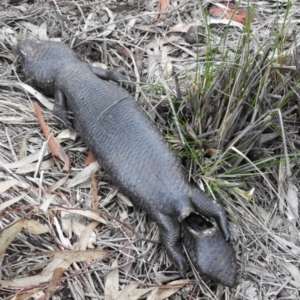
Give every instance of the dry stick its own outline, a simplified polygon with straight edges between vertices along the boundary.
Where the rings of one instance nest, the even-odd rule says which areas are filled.
[[[50,132],[49,128],[46,124],[42,115],[42,113],[40,107],[37,102],[33,102],[33,105],[35,112],[37,118],[42,131],[46,139],[48,139],[48,145],[53,157],[56,157],[61,159],[64,163],[63,171],[67,171],[67,173],[70,169],[70,161],[68,157],[58,142],[53,136]],[[59,164],[57,163],[57,164],[59,168]]]

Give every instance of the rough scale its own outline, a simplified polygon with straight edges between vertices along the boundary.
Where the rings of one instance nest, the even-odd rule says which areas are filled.
[[[186,242],[187,248],[196,247],[195,255],[191,258],[199,272],[203,274],[201,267],[197,265],[197,261],[209,261],[222,259],[224,253],[230,257],[225,262],[233,275],[229,283],[225,280],[223,284],[232,286],[236,279],[236,265],[232,263],[234,253],[229,243],[234,240],[228,228],[225,211],[222,205],[209,197],[197,187],[190,184],[186,179],[181,165],[177,157],[155,126],[134,100],[124,89],[104,79],[108,79],[119,82],[124,78],[116,72],[93,68],[86,63],[78,59],[73,51],[67,46],[61,43],[32,40],[26,40],[19,43],[17,47],[23,71],[32,84],[47,94],[55,96],[54,112],[66,125],[70,124],[69,110],[74,118],[75,127],[79,132],[83,140],[113,180],[116,186],[136,204],[146,211],[159,227],[161,241],[169,257],[179,269],[183,276],[189,267],[180,242],[180,235],[182,223],[193,212],[212,218],[216,221],[222,234],[212,232],[207,236],[218,237],[212,242],[202,237],[204,241],[209,241],[202,244],[198,236],[190,235],[193,242]],[[209,276],[219,282],[219,268],[210,271]],[[223,252],[206,251],[211,247],[225,247]],[[184,229],[190,232],[188,223],[183,223]],[[132,85],[126,84],[129,89]]]

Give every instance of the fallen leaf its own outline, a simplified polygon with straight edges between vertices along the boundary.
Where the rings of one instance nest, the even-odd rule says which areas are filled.
[[[100,214],[95,212],[94,212],[90,210],[77,209],[64,207],[58,207],[58,206],[51,210],[55,210],[64,211],[70,213],[76,214],[92,219],[99,222],[103,224],[106,224],[106,221],[98,215]]]
[[[166,34],[173,33],[186,33],[192,25],[193,26],[202,26],[203,24],[202,22],[198,21],[195,23],[191,23],[187,24],[183,23],[180,23],[169,29],[166,33]]]
[[[105,37],[111,34],[115,28],[116,27],[115,20],[114,16],[111,10],[106,7],[103,7],[103,11],[104,9],[107,13],[110,19],[106,26],[107,29],[101,33],[98,34],[99,37]]]
[[[19,153],[19,158],[21,159],[27,156],[27,148],[28,148],[27,146],[28,134],[25,134],[22,140],[22,141]]]
[[[41,150],[39,150],[29,155],[18,161],[10,163],[4,164],[3,165],[4,167],[9,169],[22,168],[26,168],[27,165],[33,162],[38,160],[41,154]],[[36,163],[34,170],[33,168],[33,172],[36,168]],[[48,152],[44,153],[47,154],[47,153]]]
[[[51,159],[48,160],[44,161],[40,164],[36,163],[30,163],[23,166],[21,166],[14,172],[17,174],[24,174],[34,172],[37,170],[38,164],[39,166],[38,170],[40,171],[42,170],[49,169],[52,165]],[[24,163],[20,163],[21,165]],[[20,160],[19,162],[21,162]]]
[[[39,234],[44,233],[49,231],[48,227],[36,221],[32,220],[30,220],[18,219],[10,225],[1,230],[0,231],[1,235],[0,236],[0,265],[1,267],[4,257],[5,253],[8,247],[21,230],[24,228],[28,229],[28,231],[34,234]],[[1,279],[1,275],[0,273],[0,277]]]
[[[132,292],[136,292],[135,291],[138,287],[139,286],[138,283],[129,283],[129,284],[125,286],[123,290],[120,292],[116,298],[116,300],[119,300],[132,299]]]
[[[169,79],[172,74],[172,64],[171,60],[168,55],[168,51],[166,46],[160,45],[161,53],[161,67],[163,71],[163,74],[164,78]]]
[[[78,262],[90,260],[100,260],[106,258],[109,253],[108,251],[100,250],[81,250],[77,251],[48,251],[37,253],[36,256],[41,256],[52,257],[56,259],[65,260],[69,260],[73,263],[74,262]]]
[[[15,294],[13,298],[6,298],[6,300],[10,299],[11,300],[26,300],[31,299],[29,300],[34,300],[39,299],[37,300],[44,299],[45,295],[44,291],[41,290],[41,288],[37,288],[35,289],[30,289],[32,290],[21,292],[23,291],[17,291],[19,292]]]
[[[100,168],[100,166],[98,162],[96,161],[86,167],[74,177],[74,178],[67,181],[66,186],[68,188],[70,188],[80,184],[84,182],[90,178],[92,173],[93,173],[97,172]]]
[[[41,274],[33,276],[30,277],[30,276],[22,278],[15,278],[12,280],[0,280],[0,284],[4,287],[9,288],[24,288],[30,286],[34,287],[42,283],[44,284],[51,281],[53,274],[54,273],[56,269],[62,269],[66,270],[70,265],[73,262],[69,260],[65,260],[55,259],[49,263],[44,269]]]
[[[69,140],[75,141],[77,134],[75,130],[68,128],[59,133],[59,136],[58,134],[57,138],[59,141],[60,142],[65,142]]]
[[[86,248],[88,248],[92,249],[96,246],[93,245],[96,243],[96,235],[94,231],[97,226],[99,223],[95,221],[93,221],[88,225],[83,227],[79,236],[79,238],[76,245],[78,247],[74,247],[74,250],[86,250]],[[72,226],[74,230],[74,223]]]
[[[216,18],[220,17],[221,18],[231,19],[240,23],[245,24],[247,20],[248,10],[244,8],[238,8],[235,4],[231,3],[219,3],[221,4],[216,4],[211,6],[209,9],[209,15]],[[252,21],[253,23],[254,19],[252,16],[251,23]]]
[[[102,259],[108,255],[106,251],[99,250],[93,251],[73,251],[47,252],[37,254],[40,256],[44,256],[55,257],[43,270],[41,274],[29,277],[21,278],[15,278],[12,280],[0,280],[0,284],[4,287],[9,288],[22,288],[30,286],[36,286],[40,284],[44,284],[50,282],[54,279],[57,281],[58,279],[66,269],[68,269],[71,263],[85,260],[98,259]]]
[[[164,14],[165,13],[167,9],[169,4],[169,0],[159,0],[158,6],[157,6],[156,10],[157,14],[155,14],[153,18],[155,21],[161,18],[163,16],[160,14]]]
[[[295,283],[297,283],[298,287],[296,288],[299,288],[300,286],[300,272],[297,266],[294,265],[294,264],[283,261],[281,261],[281,265],[289,272],[294,279]]]
[[[56,157],[62,160],[64,163],[63,171],[69,171],[71,166],[70,161],[68,157],[57,140],[53,136],[50,132],[49,128],[45,122],[43,117],[42,114],[40,107],[37,102],[33,102],[33,106],[35,110],[35,113],[41,128],[45,137],[48,141],[48,146],[51,152],[53,157]]]
[[[23,26],[30,31],[37,37],[39,33],[39,26],[37,26],[29,22],[24,21],[20,21],[19,24]]]
[[[58,268],[54,270],[53,273],[50,284],[45,291],[47,299],[51,299],[49,298],[53,295],[57,288],[57,285],[60,284],[59,280],[60,278],[63,274],[65,270],[64,268]]]
[[[187,279],[181,279],[172,282],[159,288],[158,292],[157,292],[155,300],[162,300],[167,298],[174,294],[185,285],[191,282]]]
[[[298,220],[299,218],[299,213],[298,209],[299,203],[298,194],[298,190],[296,186],[290,182],[289,181],[288,188],[286,198],[286,199],[288,206],[288,217],[290,221],[293,219]]]
[[[12,199],[8,200],[1,204],[0,205],[0,211],[1,211],[14,204],[24,198],[27,194],[28,193],[22,193],[21,195]]]
[[[65,176],[60,179],[50,186],[49,186],[48,190],[53,192],[65,184],[65,183],[69,177],[69,174],[66,174]]]
[[[52,195],[50,195],[47,199],[43,201],[42,205],[40,206],[40,210],[41,210],[46,214],[47,211],[51,202],[55,199],[56,195],[54,194]]]
[[[22,222],[24,229],[28,230],[29,233],[38,235],[39,234],[43,234],[49,232],[49,227],[45,225],[40,223],[40,222],[34,220],[30,220],[24,219]]]
[[[120,193],[117,193],[117,195],[118,199],[122,201],[125,205],[129,207],[133,207],[133,205],[131,201],[130,202],[129,198],[124,195]]]
[[[52,111],[53,109],[53,103],[50,102],[44,95],[40,93],[30,86],[24,83],[20,82],[18,82],[19,86],[20,86],[24,89],[29,93],[35,97],[40,103],[48,109]]]
[[[8,247],[20,231],[22,230],[23,226],[21,220],[17,221],[11,225],[1,230],[0,231],[1,235],[0,236],[0,265],[1,267],[4,257],[5,253]],[[2,277],[0,272],[0,278]]]
[[[118,53],[125,57],[132,59],[131,58],[135,56],[131,53],[129,49],[123,46],[118,46],[117,49]]]
[[[144,299],[147,293],[150,293],[154,288],[154,287],[142,289],[138,288],[138,283],[130,283],[121,291],[120,291],[116,299],[117,300],[133,300]]]
[[[14,179],[10,180],[0,182],[0,194],[6,191],[17,184],[18,182],[18,180]]]
[[[118,261],[116,260],[115,259],[111,266],[112,269],[117,268],[109,273],[109,274],[105,276],[105,299],[108,300],[115,300],[117,297],[119,285],[119,271],[117,267],[118,267]]]
[[[39,40],[49,41],[49,38],[47,34],[47,23],[45,22],[40,25],[38,34],[39,36]]]

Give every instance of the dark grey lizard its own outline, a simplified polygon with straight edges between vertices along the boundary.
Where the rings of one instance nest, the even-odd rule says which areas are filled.
[[[188,265],[180,243],[181,222],[194,212],[213,218],[218,225],[223,235],[219,236],[221,246],[232,242],[233,238],[228,228],[225,211],[222,205],[209,197],[198,188],[190,184],[186,179],[179,160],[154,125],[134,100],[124,89],[102,79],[121,81],[123,78],[113,71],[107,71],[91,67],[87,63],[80,61],[69,47],[61,43],[32,40],[26,40],[18,44],[17,49],[20,56],[23,71],[32,84],[48,94],[55,96],[54,113],[68,124],[70,117],[68,111],[72,112],[76,128],[84,141],[94,155],[114,181],[115,185],[137,205],[141,206],[157,224],[159,228],[161,241],[169,257],[176,265],[183,276],[186,272]],[[217,259],[204,250],[198,250],[204,260],[212,260]],[[209,275],[216,279],[219,276],[211,276],[218,271],[218,268]],[[229,268],[237,268],[228,261]],[[218,243],[214,243],[212,247],[218,247]],[[188,223],[182,225],[188,229]]]

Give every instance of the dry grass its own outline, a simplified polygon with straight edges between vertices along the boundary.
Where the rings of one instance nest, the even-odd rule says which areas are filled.
[[[257,22],[240,27],[213,22],[206,17],[206,4],[195,1],[171,1],[165,17],[152,21],[157,1],[140,1],[140,6],[133,1],[111,1],[51,1],[28,3],[13,7],[0,4],[0,229],[0,248],[1,276],[0,299],[47,299],[170,299],[299,299],[300,278],[299,265],[300,254],[298,193],[299,187],[299,130],[300,56],[299,43],[300,5],[298,1],[273,1],[247,2],[256,14]],[[189,279],[181,280],[158,242],[158,230],[142,211],[133,208],[130,202],[115,189],[107,175],[103,173],[95,163],[88,167],[83,166],[87,151],[79,139],[74,139],[72,133],[66,132],[58,137],[72,162],[71,172],[66,175],[53,162],[35,117],[31,101],[37,99],[23,83],[24,79],[14,56],[14,45],[27,36],[34,36],[43,39],[56,38],[72,46],[81,57],[91,63],[101,62],[137,78],[140,83],[135,96],[161,130],[180,157],[190,179],[223,202],[227,209],[232,230],[238,241],[236,247],[239,272],[239,281],[236,288],[228,289],[190,272]],[[197,21],[205,28],[206,39],[192,46],[184,42],[184,33],[166,33],[180,23],[193,24]],[[50,110],[45,107],[42,112],[55,137],[60,133]],[[182,98],[178,101],[174,76],[178,77]],[[49,108],[52,103],[41,95],[39,99]]]

